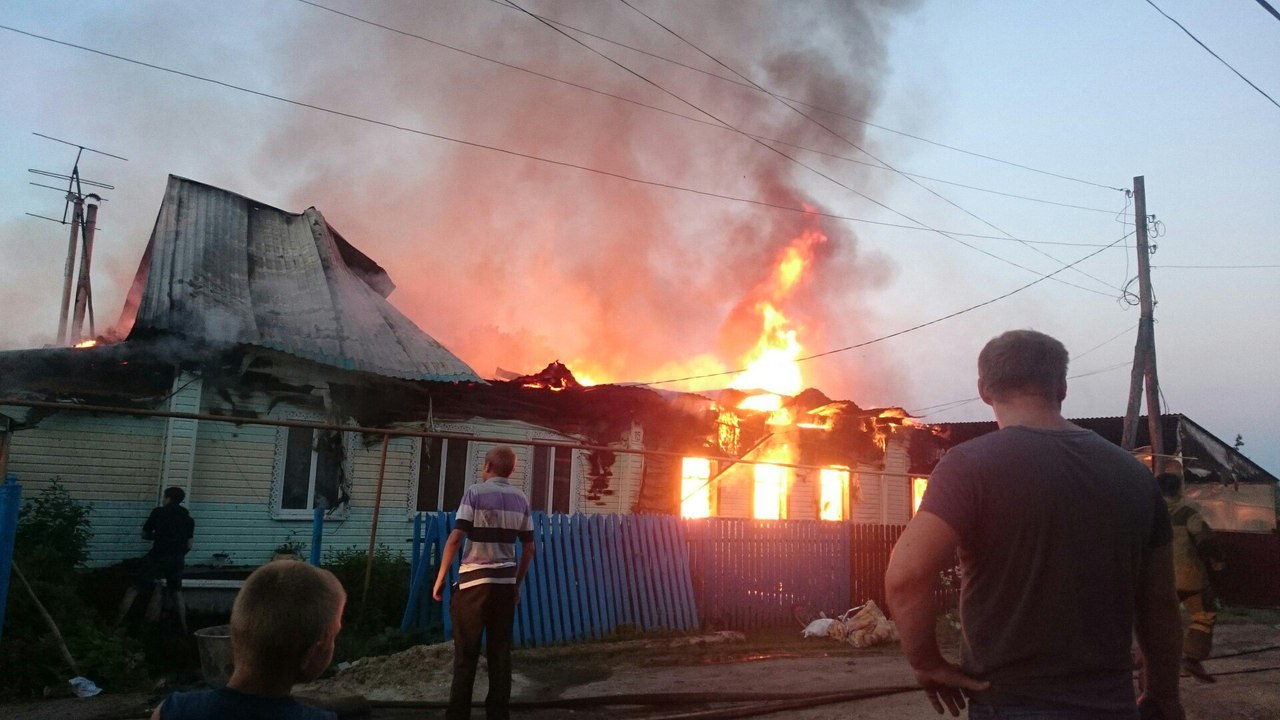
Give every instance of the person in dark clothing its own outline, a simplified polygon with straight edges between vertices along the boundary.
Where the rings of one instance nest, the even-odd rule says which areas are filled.
[[[118,612],[116,623],[121,622],[129,611],[141,589],[154,586],[161,577],[165,579],[166,591],[173,598],[183,633],[187,632],[185,604],[181,591],[185,556],[192,546],[194,531],[194,520],[186,508],[181,505],[185,498],[185,491],[181,488],[175,486],[165,489],[161,506],[153,509],[142,528],[142,537],[153,542],[152,548],[142,559],[138,574],[133,585],[127,590]]]
[[[1151,473],[1129,453],[1065,419],[1061,407],[1067,391],[1068,350],[1056,339],[1033,330],[1007,332],[989,341],[978,357],[978,388],[981,399],[992,407],[1000,430],[952,447],[935,466],[919,509],[896,543],[886,574],[886,593],[907,659],[936,712],[958,716],[967,703],[970,718],[1041,718],[1045,720],[1135,720],[1139,717],[1183,720],[1178,669],[1181,642],[1168,514]],[[962,569],[960,664],[951,663],[937,646],[935,591],[940,571],[953,562],[958,549]],[[1130,646],[1135,633],[1145,659],[1143,696],[1135,701]]]

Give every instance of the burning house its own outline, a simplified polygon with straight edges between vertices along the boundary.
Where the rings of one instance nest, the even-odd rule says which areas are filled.
[[[519,453],[515,478],[539,511],[569,513],[656,513],[891,523],[905,522],[910,512],[906,418],[900,410],[865,410],[801,388],[794,331],[764,292],[748,310],[760,317],[763,330],[751,369],[729,390],[698,394],[615,384],[583,385],[557,362],[538,373],[485,380],[386,301],[395,286],[383,268],[351,244],[314,209],[293,214],[202,183],[172,176],[118,327],[89,346],[0,352],[0,414],[10,419],[9,468],[31,492],[55,480],[93,507],[92,565],[107,565],[146,551],[137,529],[166,486],[182,486],[199,524],[191,563],[221,557],[239,565],[263,562],[284,541],[306,537],[315,506],[326,508],[328,546],[364,545],[379,514],[378,538],[395,546],[409,536],[414,513],[455,508],[465,486],[479,479],[483,454],[496,443],[511,444]],[[775,296],[797,280],[817,235],[790,244],[770,286]]]

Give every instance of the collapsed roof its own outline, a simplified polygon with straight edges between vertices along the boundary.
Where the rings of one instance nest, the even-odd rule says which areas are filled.
[[[481,381],[473,370],[396,309],[385,299],[395,287],[384,269],[345,240],[315,208],[293,214],[218,188],[171,175],[152,234],[120,321],[132,340],[172,334],[207,344],[248,345],[271,349],[334,367],[411,380],[436,381]]]

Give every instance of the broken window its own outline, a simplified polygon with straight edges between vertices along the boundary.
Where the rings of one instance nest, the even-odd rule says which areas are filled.
[[[277,438],[277,459],[272,509],[274,517],[311,517],[314,507],[336,508],[345,498],[344,488],[346,484],[348,451],[346,434],[309,428],[289,427],[280,429]]]
[[[538,446],[533,448],[533,459],[530,475],[529,499],[531,510],[552,513],[566,514],[571,512],[571,497],[573,452],[570,448],[554,448]]]
[[[457,510],[466,486],[468,442],[462,439],[427,438],[422,441],[415,510],[428,512]]]

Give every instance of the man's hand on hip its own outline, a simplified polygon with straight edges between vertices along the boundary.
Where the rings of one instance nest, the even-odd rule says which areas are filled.
[[[956,665],[944,663],[928,670],[915,669],[914,673],[917,681],[922,687],[936,712],[940,714],[947,712],[957,718],[966,706],[964,690],[981,691],[991,687],[989,682],[981,681],[966,675]]]

